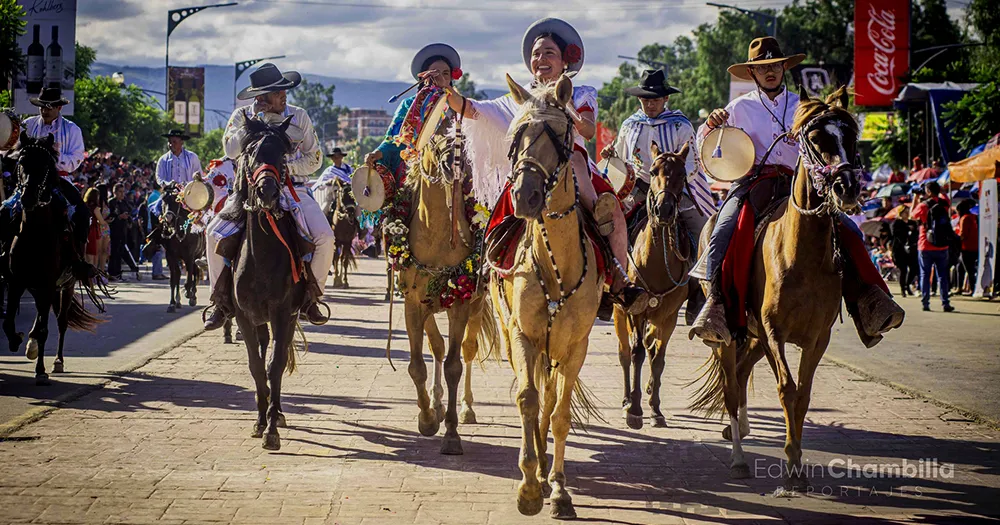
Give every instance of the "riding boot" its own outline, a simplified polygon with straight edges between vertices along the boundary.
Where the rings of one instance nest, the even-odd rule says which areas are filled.
[[[880,288],[876,286],[867,286],[858,298],[857,303],[845,302],[848,312],[854,320],[860,339],[865,343],[867,348],[871,348],[881,340],[883,334],[902,325],[905,315],[905,311],[887,294]]]
[[[330,316],[330,309],[328,305],[322,301],[323,292],[319,288],[318,282],[311,270],[310,265],[305,265],[305,272],[307,287],[303,305],[300,311],[300,317],[304,318],[312,324],[318,326],[326,324],[329,320]],[[325,314],[322,310],[321,307],[326,309]]]
[[[732,335],[727,323],[727,317],[724,302],[718,293],[709,293],[701,310],[691,325],[688,338],[693,340],[697,336],[706,344],[710,346],[721,344],[727,346],[732,343]]]
[[[231,267],[227,265],[223,269],[219,276],[218,281],[213,287],[212,294],[210,298],[211,303],[204,309],[202,314],[205,330],[209,331],[221,328],[232,315],[235,310],[233,303],[233,271]],[[208,313],[210,309],[212,310],[210,314]]]
[[[685,321],[688,326],[692,326],[699,313],[703,308],[706,302],[706,298],[703,289],[699,280],[692,277],[689,282],[689,286],[687,302],[685,312]]]
[[[646,290],[630,281],[620,261],[615,257],[612,262],[617,268],[617,272],[610,296],[610,301],[620,305],[631,315],[636,315],[646,310],[649,304],[649,295]],[[594,218],[597,223],[598,233],[608,239],[609,244],[613,247],[615,243],[611,236],[616,233],[614,220],[615,211],[620,209],[617,198],[612,193],[602,193],[598,197],[594,207]],[[604,320],[610,320],[610,312],[607,307],[608,299],[602,298],[602,306],[598,312],[598,317]],[[624,250],[623,257],[627,252],[627,238],[624,247],[619,249]],[[625,231],[617,233],[622,236],[627,235]]]

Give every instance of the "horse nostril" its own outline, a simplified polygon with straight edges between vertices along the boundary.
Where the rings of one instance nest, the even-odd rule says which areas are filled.
[[[528,206],[532,208],[541,207],[543,197],[541,192],[536,190],[531,193],[527,201]]]

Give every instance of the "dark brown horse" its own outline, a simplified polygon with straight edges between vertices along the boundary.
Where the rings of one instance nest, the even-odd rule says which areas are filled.
[[[353,243],[358,233],[357,205],[350,185],[337,179],[334,183],[336,190],[334,203],[331,214],[331,225],[334,233],[335,243],[335,251],[333,263],[334,281],[333,287],[349,288],[348,271],[357,269],[357,264],[353,250]]]
[[[181,307],[181,282],[182,270],[186,270],[187,276],[184,287],[189,306],[197,306],[196,290],[198,282],[201,278],[201,271],[196,261],[205,255],[206,244],[204,234],[191,230],[196,226],[189,221],[189,211],[180,203],[180,188],[169,186],[162,193],[163,205],[158,227],[150,234],[151,239],[163,246],[170,275],[170,301],[167,311],[172,313]]]
[[[3,326],[11,352],[17,352],[24,338],[23,332],[16,332],[15,321],[17,309],[23,293],[27,290],[35,300],[36,318],[27,338],[26,357],[36,361],[35,373],[37,386],[50,384],[44,363],[45,344],[48,336],[48,322],[50,309],[56,311],[59,334],[57,356],[53,366],[53,373],[65,372],[63,354],[66,329],[92,331],[102,321],[86,311],[81,301],[74,293],[75,277],[57,284],[66,269],[81,258],[74,254],[73,240],[67,232],[67,205],[56,189],[59,182],[52,135],[39,139],[22,136],[19,148],[9,158],[17,167],[21,211],[10,210],[9,220],[4,223],[4,240],[10,239],[8,257],[4,257],[5,277],[8,283],[8,310]],[[83,283],[98,307],[103,311],[103,306],[93,293],[89,280]],[[13,230],[8,227],[18,224]]]
[[[288,176],[285,156],[294,149],[286,134],[290,117],[276,127],[256,118],[246,119],[246,134],[237,163],[234,197],[236,202],[223,211],[223,219],[238,220],[242,217],[227,217],[227,210],[236,210],[245,216],[245,225],[233,263],[235,317],[247,347],[250,369],[255,382],[258,414],[252,437],[263,438],[262,448],[275,451],[281,447],[277,428],[285,425],[280,406],[281,381],[286,368],[293,370],[295,361],[292,343],[299,311],[307,294],[306,269],[301,257],[304,252],[293,217],[279,207],[279,198]],[[265,366],[268,342],[273,337],[271,361]]]

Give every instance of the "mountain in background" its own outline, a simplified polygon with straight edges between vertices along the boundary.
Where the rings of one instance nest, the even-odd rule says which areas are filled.
[[[388,104],[387,100],[409,86],[406,82],[388,82],[341,78],[310,74],[302,74],[307,80],[328,86],[332,84],[336,86],[334,94],[336,104],[351,108],[382,109],[390,113],[394,112],[396,104]],[[234,66],[204,65],[205,71],[205,125],[207,130],[224,126],[234,107],[233,79],[235,71]],[[161,92],[165,91],[165,67],[146,67],[117,65],[98,62],[92,65],[91,71],[93,75],[109,76],[115,72],[123,72],[126,84],[134,84],[143,89]],[[239,90],[249,84],[249,72],[244,72],[240,79]],[[505,91],[494,89],[484,89],[490,98],[502,95]],[[164,96],[150,94],[164,105]]]

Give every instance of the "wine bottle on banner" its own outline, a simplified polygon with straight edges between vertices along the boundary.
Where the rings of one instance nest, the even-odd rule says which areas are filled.
[[[175,94],[173,103],[174,107],[174,122],[181,125],[182,129],[187,122],[187,79],[181,79],[179,82],[180,86],[175,86]]]
[[[45,61],[45,49],[40,42],[40,25],[33,25],[33,40],[27,49],[26,89],[29,94],[36,94],[40,93],[43,83],[45,71],[44,69]]]
[[[52,26],[52,41],[46,49],[45,74],[45,85],[48,87],[61,87],[63,76],[63,69],[62,48],[58,42],[58,26]]]
[[[194,80],[191,80],[190,89],[188,99],[187,118],[188,130],[191,135],[196,136],[200,135],[200,124],[202,111],[200,98],[194,85]]]

